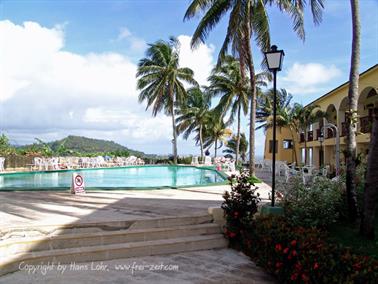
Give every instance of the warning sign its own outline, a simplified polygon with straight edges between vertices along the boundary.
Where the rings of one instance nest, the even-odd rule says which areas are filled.
[[[72,179],[71,192],[72,194],[85,193],[85,185],[83,176],[77,173],[73,173],[72,175]]]

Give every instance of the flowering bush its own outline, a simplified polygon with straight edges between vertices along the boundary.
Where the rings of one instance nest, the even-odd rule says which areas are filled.
[[[318,177],[308,186],[304,185],[301,178],[294,178],[291,183],[285,184],[285,188],[283,190],[283,195],[282,204],[285,210],[286,217],[295,225],[309,227],[326,227],[335,222],[339,217],[340,209],[343,202],[343,183],[332,181],[326,178]]]
[[[238,176],[233,175],[229,179],[231,186],[231,193],[226,192],[223,196],[224,200],[221,206],[225,213],[226,223],[224,230],[225,235],[230,241],[231,245],[240,243],[240,236],[244,228],[244,224],[249,224],[257,210],[257,207],[260,200],[259,195],[255,193],[256,188],[252,182],[248,173],[245,172]]]
[[[276,275],[281,282],[286,283],[374,283],[378,277],[378,261],[371,257],[355,255],[349,249],[326,242],[327,237],[323,231],[315,228],[307,228],[294,226],[283,217],[271,216],[263,216],[251,221],[244,229],[241,235],[241,239],[243,244],[243,249],[258,265],[263,267],[268,271]]]

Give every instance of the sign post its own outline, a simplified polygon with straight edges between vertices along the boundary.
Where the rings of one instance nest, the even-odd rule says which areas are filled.
[[[85,185],[83,176],[77,173],[73,173],[72,176],[71,193],[73,194],[77,194],[86,193],[85,190]]]

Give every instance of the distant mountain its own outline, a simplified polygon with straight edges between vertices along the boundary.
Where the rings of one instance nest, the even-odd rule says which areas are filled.
[[[63,139],[51,142],[46,143],[53,151],[57,151],[63,145],[65,149],[67,149],[75,152],[84,153],[98,153],[102,152],[104,153],[119,152],[128,151],[132,155],[140,157],[149,157],[155,155],[149,155],[144,153],[144,152],[133,150],[112,141],[97,139],[90,138],[70,135]],[[22,146],[22,148],[30,147],[30,145]]]

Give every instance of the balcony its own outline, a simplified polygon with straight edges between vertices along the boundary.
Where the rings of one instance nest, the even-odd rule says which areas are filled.
[[[308,131],[307,141],[313,141],[313,131]]]
[[[318,141],[320,136],[321,138],[321,129],[317,129],[316,132],[316,138]]]
[[[333,129],[329,128],[327,128],[327,137],[325,138],[334,138],[336,136]]]
[[[305,141],[305,137],[304,133],[300,133],[300,143],[306,142]]]
[[[366,116],[360,118],[360,132],[365,133],[370,133],[372,129],[372,117]]]
[[[347,127],[346,122],[342,122],[341,125],[341,136],[346,136],[347,134]]]

